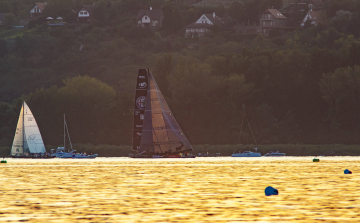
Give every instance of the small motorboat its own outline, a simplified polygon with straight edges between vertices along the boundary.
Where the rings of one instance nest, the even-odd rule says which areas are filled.
[[[279,153],[279,151],[273,152],[274,151],[270,151],[270,152],[265,154],[264,156],[275,157],[281,157],[286,156],[286,153]]]
[[[85,153],[77,153],[79,154],[75,154],[71,157],[74,159],[94,159],[99,155],[97,154],[88,155]]]
[[[248,151],[241,152],[237,151],[236,151],[230,156],[233,157],[261,157],[261,153]]]

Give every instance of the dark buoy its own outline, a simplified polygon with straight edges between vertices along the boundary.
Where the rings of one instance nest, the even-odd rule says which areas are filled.
[[[265,195],[268,196],[274,195],[278,195],[278,190],[270,186],[269,186],[267,187],[266,187],[265,191]]]
[[[3,161],[2,159],[0,163],[7,163],[7,160],[6,162],[5,157],[3,157]]]
[[[351,171],[347,169],[345,169],[344,172],[344,174],[352,174],[352,171]]]
[[[314,162],[318,162],[321,161],[317,158],[314,158],[313,161]]]

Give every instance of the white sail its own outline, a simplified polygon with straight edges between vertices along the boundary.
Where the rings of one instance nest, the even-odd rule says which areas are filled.
[[[22,106],[19,117],[18,123],[16,129],[16,130],[10,155],[15,156],[16,154],[21,155],[24,153],[23,148],[24,148],[23,144],[24,140],[23,129],[23,113],[24,106]]]
[[[26,103],[24,101],[24,122],[25,134],[24,138],[25,142],[24,146],[25,154],[28,150],[29,153],[46,153],[45,147],[43,142],[42,137],[35,119],[31,111]]]

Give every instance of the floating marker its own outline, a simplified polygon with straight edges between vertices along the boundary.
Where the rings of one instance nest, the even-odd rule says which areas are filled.
[[[314,162],[318,162],[321,161],[317,158],[314,158],[313,161]]]
[[[274,195],[278,195],[278,190],[270,186],[269,186],[267,187],[266,187],[265,191],[265,195],[268,196]]]
[[[352,174],[352,171],[351,171],[347,169],[345,169],[344,172],[344,174]]]
[[[0,163],[7,163],[7,160],[6,162],[5,157],[3,157],[3,161],[2,159]]]

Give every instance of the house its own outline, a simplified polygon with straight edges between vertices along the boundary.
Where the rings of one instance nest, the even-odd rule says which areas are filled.
[[[286,27],[287,19],[279,10],[275,9],[267,9],[261,14],[259,18],[260,22],[261,32],[265,37],[269,37],[269,32],[270,34],[271,30],[275,30],[280,32],[283,33],[283,29]]]
[[[35,3],[35,4],[30,11],[30,16],[31,18],[35,18],[39,16],[43,11],[45,7],[46,3]]]
[[[196,22],[186,26],[185,37],[190,37],[194,38],[195,37],[199,37],[203,36],[206,32],[208,32],[210,28],[214,27],[214,25],[220,26],[221,28],[224,24],[224,22],[222,19],[215,15],[215,11],[213,14],[203,14]]]
[[[152,9],[152,7],[151,6],[149,10],[147,10],[141,9],[138,13],[136,17],[136,19],[138,26],[144,27],[148,27],[151,29],[159,29],[162,27],[163,17],[164,19],[163,12],[161,9]]]
[[[311,25],[317,26],[321,24],[321,25],[325,25],[326,23],[326,16],[325,11],[314,11],[310,9],[304,18],[301,24],[301,26],[306,26],[304,25],[308,22],[310,22]]]
[[[304,4],[305,5],[305,9],[304,9],[305,11],[310,9],[315,10],[317,10],[323,8],[324,4],[322,1],[323,0],[302,0],[298,3],[300,4]]]
[[[78,20],[77,18],[78,22],[82,22],[85,23],[90,22],[91,16],[94,6],[95,5],[83,5],[80,9],[77,14]]]
[[[291,2],[283,5],[282,12],[285,13],[290,13],[296,11],[305,12],[309,10],[309,9],[318,10],[323,8],[324,4],[321,0],[302,0],[297,3]]]

